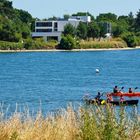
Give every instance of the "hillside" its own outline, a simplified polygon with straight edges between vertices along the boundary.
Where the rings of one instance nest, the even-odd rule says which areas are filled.
[[[34,20],[30,14],[26,11],[20,10],[13,8],[12,3],[12,2],[5,0],[0,0],[0,40],[3,41],[18,42],[23,40],[21,39],[26,39],[30,36],[32,23],[34,22]]]

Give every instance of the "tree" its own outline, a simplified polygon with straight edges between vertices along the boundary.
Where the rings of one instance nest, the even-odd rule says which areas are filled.
[[[135,21],[135,28],[136,32],[140,31],[140,8],[139,11],[137,13]]]
[[[16,9],[18,16],[21,21],[25,23],[31,23],[32,19],[32,17],[27,11],[21,10]]]
[[[127,33],[125,33],[121,36],[127,44],[129,48],[130,47],[134,47],[137,46],[138,42],[137,43],[137,38],[133,33],[129,32]]]
[[[111,23],[106,21],[101,21],[103,22],[99,22],[98,25],[100,29],[100,37],[105,37],[106,32],[107,33],[111,33],[112,28],[112,24]]]
[[[88,24],[88,30],[87,28],[88,32],[87,30],[87,36],[90,37],[94,38],[99,37],[100,31],[98,24],[96,22],[92,22]]]
[[[62,38],[59,45],[58,49],[70,50],[75,48],[76,46],[76,40],[70,35],[65,35],[67,36],[62,36]]]
[[[74,37],[75,35],[75,31],[76,31],[75,27],[71,24],[69,24],[71,23],[67,24],[64,26],[64,30],[63,34],[65,35],[69,35],[68,34]]]
[[[65,20],[69,19],[70,15],[66,14],[63,16]]]
[[[87,25],[85,23],[81,22],[80,22],[77,28],[77,36],[82,39],[86,39],[87,35]]]
[[[96,19],[98,22],[105,21],[116,22],[117,18],[117,15],[110,13],[106,13],[104,14],[99,14],[99,17],[98,15]]]
[[[126,21],[125,19],[121,17],[122,18],[118,18],[120,19],[115,23],[111,24],[113,25],[112,28],[112,33],[114,37],[118,37],[125,32],[128,32],[129,26],[128,21],[127,23],[128,19],[126,17]]]
[[[133,26],[135,21],[135,20],[134,16],[132,12],[131,11],[128,15],[128,21],[130,26]]]

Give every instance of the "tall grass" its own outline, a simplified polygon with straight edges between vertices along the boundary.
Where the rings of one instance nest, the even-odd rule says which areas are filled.
[[[80,48],[83,49],[95,49],[110,48],[126,48],[127,46],[127,44],[122,40],[117,40],[113,39],[115,40],[111,39],[113,40],[108,40],[96,41],[98,40],[94,41],[92,40],[88,41],[84,41],[86,40],[80,42]]]
[[[32,116],[27,111],[24,113],[17,113],[19,112],[14,113],[11,117],[7,119],[3,117],[3,113],[1,111],[0,116],[0,140],[135,140],[140,138],[140,120],[138,120],[138,116],[135,112],[131,117],[131,115],[127,115],[124,108],[123,107],[120,111],[116,111],[113,107],[107,106],[101,107],[97,106],[85,108],[86,107],[79,107],[79,109],[75,111],[72,106],[68,106],[67,109],[62,109],[58,112],[54,113],[49,113],[45,118],[42,114],[40,110],[36,116]]]

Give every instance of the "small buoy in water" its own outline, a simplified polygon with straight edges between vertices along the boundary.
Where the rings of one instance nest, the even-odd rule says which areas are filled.
[[[95,73],[99,73],[99,69],[94,70],[97,72]]]

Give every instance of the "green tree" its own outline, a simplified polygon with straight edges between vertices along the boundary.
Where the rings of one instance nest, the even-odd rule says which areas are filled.
[[[69,19],[70,17],[70,15],[66,14],[63,16],[65,20]]]
[[[25,23],[31,23],[32,19],[32,17],[27,11],[21,10],[16,9],[16,11],[20,20]]]
[[[112,13],[107,13],[103,14],[99,14],[99,17],[98,15],[96,19],[98,22],[105,21],[116,22],[117,20],[117,15],[116,15]]]
[[[140,8],[139,11],[137,13],[135,21],[135,31],[138,32],[140,31]]]
[[[131,11],[128,15],[128,21],[130,26],[132,27],[134,24],[135,20],[134,16],[132,12]]]
[[[76,46],[76,40],[70,35],[65,35],[67,36],[62,36],[62,38],[59,45],[58,49],[70,50],[75,48]]]
[[[136,36],[132,33],[130,32],[128,32],[121,35],[121,36],[127,44],[129,48],[130,47],[134,47],[137,46],[138,42],[136,41],[138,41]]]
[[[125,19],[121,17],[122,18],[118,18],[120,19],[116,22],[112,24],[112,33],[114,37],[118,37],[125,32],[128,32],[129,27],[128,20],[127,18],[125,21]]]
[[[64,26],[64,30],[63,34],[65,35],[69,35],[68,34],[74,37],[76,33],[74,32],[76,31],[75,27],[71,24],[69,24],[71,23],[67,24]]]
[[[106,21],[101,21],[103,22],[99,22],[98,25],[100,29],[100,35],[98,36],[102,37],[105,37],[106,32],[107,33],[111,33],[112,24],[111,23]]]
[[[12,6],[12,2],[10,2],[6,0],[0,0],[0,31],[0,40],[7,41],[17,42],[22,40],[22,38],[28,38],[30,36],[32,20],[32,16],[27,12],[23,10],[14,9]]]
[[[90,37],[95,38],[99,37],[100,33],[100,29],[97,23],[96,22],[92,22],[88,24],[88,30],[87,28],[88,32],[87,30],[87,35],[90,39]]]
[[[87,25],[85,23],[81,22],[80,22],[77,28],[77,36],[82,39],[86,39],[87,35]]]

